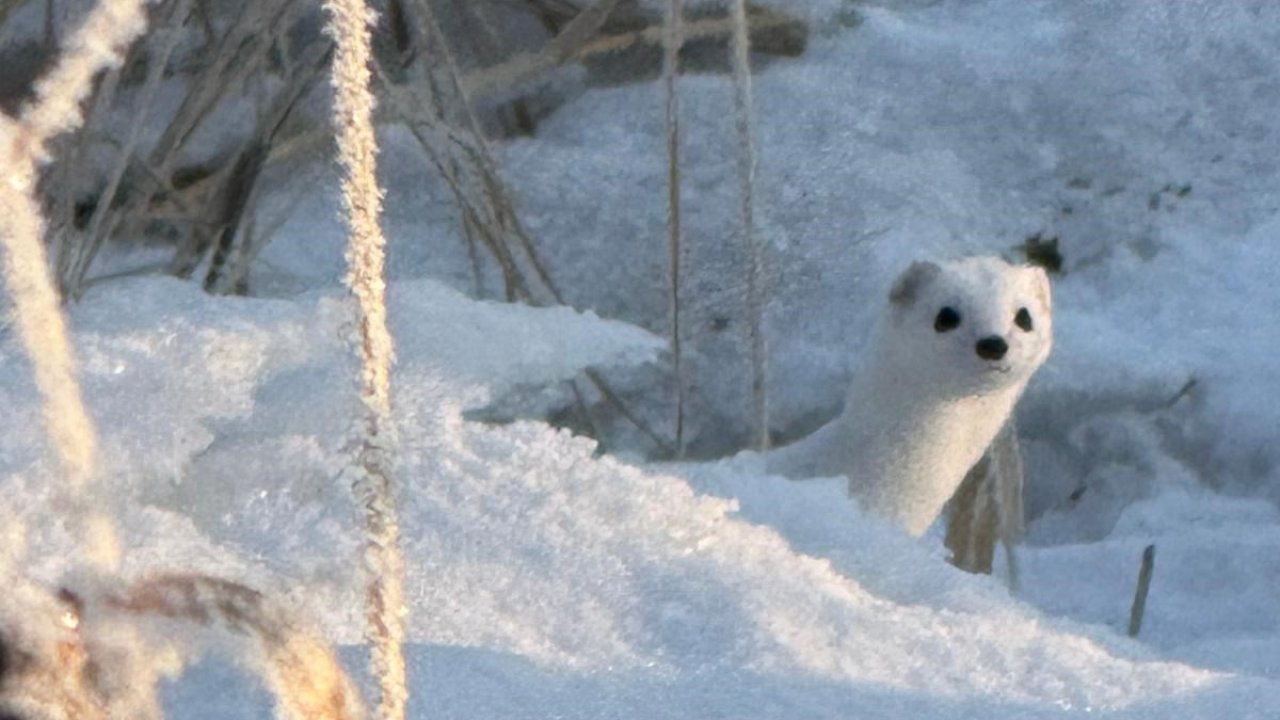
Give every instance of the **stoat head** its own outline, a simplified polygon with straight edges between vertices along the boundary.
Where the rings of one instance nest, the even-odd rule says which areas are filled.
[[[1013,265],[997,258],[979,257],[944,263],[915,262],[897,278],[889,295],[889,308],[882,329],[880,362],[893,363],[905,377],[953,396],[985,394],[1024,383],[1046,359],[1052,346],[1052,319],[1049,281],[1043,268]]]

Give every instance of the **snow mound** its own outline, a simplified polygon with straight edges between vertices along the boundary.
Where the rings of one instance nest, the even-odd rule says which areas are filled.
[[[1209,697],[1252,703],[1276,695],[1275,687],[1160,659],[1106,632],[1044,617],[1007,596],[992,580],[963,576],[892,528],[863,515],[828,483],[800,486],[761,474],[750,458],[710,465],[639,468],[597,455],[594,442],[530,421],[495,428],[463,419],[464,405],[506,385],[563,378],[576,364],[649,360],[660,344],[645,332],[562,309],[540,310],[469,301],[432,282],[391,287],[391,316],[400,341],[395,383],[402,434],[397,456],[405,546],[415,687],[428,688],[444,676],[472,689],[486,676],[502,678],[486,692],[558,714],[584,691],[610,692],[609,714],[626,717],[677,716],[682,703],[723,682],[705,701],[743,717],[764,717],[810,705],[820,716],[859,706],[884,718],[903,708],[959,718],[982,706],[1034,717],[1073,708],[1141,713],[1175,700],[1193,717],[1208,717]],[[320,295],[281,300],[212,299],[170,280],[113,285],[76,315],[89,398],[116,464],[104,481],[124,523],[131,575],[176,566],[241,579],[289,598],[338,640],[356,643],[360,636],[360,580],[352,570],[358,549],[354,510],[337,477],[353,391],[344,344],[345,302]],[[5,456],[5,508],[13,516],[52,517],[35,482],[41,469]],[[50,522],[27,533],[28,566],[37,576],[57,577],[68,551],[66,533]],[[35,413],[25,369],[10,353],[1,369],[18,400],[13,419]],[[200,692],[226,674],[210,664],[172,692]],[[212,439],[176,451],[178,433]],[[732,698],[774,695],[756,707]],[[467,711],[490,701],[458,696]],[[161,475],[153,458],[167,458],[170,475]],[[421,690],[418,702],[444,702]],[[478,389],[481,373],[496,383]]]

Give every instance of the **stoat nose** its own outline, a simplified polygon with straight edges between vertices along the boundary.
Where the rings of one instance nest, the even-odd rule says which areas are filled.
[[[1002,337],[996,336],[992,336],[979,340],[976,344],[976,352],[982,359],[994,361],[1002,359],[1006,354],[1008,350],[1008,346],[1006,342]]]

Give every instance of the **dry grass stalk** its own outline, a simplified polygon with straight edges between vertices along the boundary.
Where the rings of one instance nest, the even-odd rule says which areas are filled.
[[[366,561],[370,575],[366,591],[368,634],[372,647],[372,671],[381,688],[377,715],[385,720],[402,720],[407,694],[402,644],[404,632],[403,561],[399,551],[399,529],[388,456],[393,434],[390,401],[390,372],[393,350],[387,324],[383,272],[385,239],[378,224],[382,197],[375,174],[377,144],[372,122],[374,99],[370,90],[370,40],[373,15],[362,0],[327,0],[324,7],[331,15],[329,31],[337,43],[331,72],[334,89],[334,119],[339,159],[344,171],[342,183],[344,212],[349,226],[346,282],[358,303],[358,350],[361,361],[361,396],[365,409],[359,455],[360,474],[354,488],[364,509]]]
[[[756,168],[756,153],[753,135],[753,94],[749,52],[749,33],[745,0],[730,0],[732,28],[732,73],[734,89],[738,156],[739,201],[739,220],[744,248],[749,256],[747,287],[748,332],[750,345],[752,414],[755,425],[757,450],[767,450],[770,444],[766,378],[767,372],[767,345],[763,327],[765,298],[763,285],[765,280],[764,249],[755,227],[754,212],[754,179]]]
[[[563,304],[562,296],[540,260],[531,238],[520,221],[511,197],[470,103],[469,90],[455,61],[429,3],[424,0],[411,0],[418,40],[430,50],[440,75],[429,69],[426,75],[427,100],[416,97],[411,89],[391,94],[415,112],[403,117],[449,185],[462,212],[464,230],[475,230],[502,270],[509,300],[521,300],[534,305]],[[672,455],[672,448],[644,420],[629,410],[598,372],[589,369],[583,374],[596,391],[649,439],[664,456]],[[459,119],[463,127],[456,129],[450,125],[450,109]]]
[[[86,113],[84,124],[74,135],[64,139],[58,151],[59,160],[49,181],[59,191],[55,202],[46,205],[45,216],[48,222],[47,234],[51,237],[47,244],[53,253],[54,277],[65,299],[73,297],[65,281],[73,261],[85,252],[86,244],[74,232],[80,187],[78,181],[84,168],[89,166],[94,137],[99,131],[100,120],[105,117],[120,84],[121,67],[112,67],[104,73]]]
[[[3,25],[12,11],[16,9],[24,0],[0,0],[0,25]]]
[[[494,155],[485,140],[484,132],[472,106],[468,89],[430,4],[425,0],[412,0],[419,41],[425,44],[439,69],[429,67],[426,77],[433,115],[452,144],[449,155],[461,172],[459,176],[467,182],[466,193],[481,202],[471,204],[481,208],[480,225],[494,239],[490,249],[498,257],[508,284],[509,299],[521,299],[539,305],[560,303],[560,294],[541,261],[531,238],[520,222],[510,193],[501,177]],[[450,125],[450,110],[462,124],[461,131],[455,131]]]
[[[365,714],[357,692],[328,645],[301,627],[290,612],[245,585],[200,575],[174,574],[149,579],[131,586],[117,587],[99,579],[84,589],[51,592],[19,577],[6,577],[6,595],[0,606],[0,715],[7,717],[64,717],[88,720],[127,717],[148,720],[161,718],[157,692],[158,680],[179,670],[185,651],[213,637],[202,631],[229,631],[250,641],[249,668],[275,696],[278,716],[287,720],[362,720]]]
[[[1129,637],[1138,637],[1144,617],[1146,604],[1154,568],[1155,545],[1147,545],[1142,555],[1140,570],[1135,590],[1135,594],[1131,609],[1128,630]]]
[[[483,191],[485,183],[475,177],[483,172],[482,165],[471,160],[477,154],[463,150],[473,144],[446,125],[441,104],[434,99],[439,93],[432,93],[431,100],[424,99],[414,88],[403,88],[394,84],[383,74],[379,74],[386,96],[397,109],[400,116],[450,190],[461,216],[463,234],[471,247],[478,240],[496,261],[503,276],[507,300],[528,299],[531,293],[503,234],[502,225],[495,215],[500,212],[491,195]]]
[[[67,42],[56,65],[36,84],[34,101],[28,105],[20,120],[21,128],[9,149],[14,159],[29,159],[29,167],[10,166],[11,178],[23,173],[25,181],[34,181],[36,165],[47,161],[46,144],[54,136],[77,128],[84,121],[79,105],[90,94],[93,79],[101,69],[119,64],[127,47],[145,28],[144,0],[112,0],[98,4]]]
[[[468,73],[462,81],[470,97],[478,97],[504,91],[532,80],[547,71],[566,63],[586,60],[596,56],[625,51],[636,46],[666,45],[666,23],[624,33],[597,34],[586,37],[570,35],[568,26],[553,42],[559,41],[555,49],[548,47],[537,53],[518,55],[495,65]],[[749,31],[753,37],[768,37],[771,33],[789,31],[800,38],[788,43],[783,54],[796,55],[804,45],[805,26],[792,17],[766,8],[751,8],[745,16]],[[682,20],[681,27],[682,44],[703,40],[732,37],[735,25],[732,17],[703,17]]]
[[[148,180],[144,192],[134,187],[120,208],[98,201],[97,212],[109,214],[91,241],[97,245],[114,235],[132,236],[144,232],[147,223],[165,216],[183,235],[167,270],[180,277],[189,277],[207,260],[203,286],[214,292],[242,292],[246,287],[247,262],[259,248],[247,244],[245,232],[260,189],[258,180],[296,105],[326,68],[332,44],[326,39],[307,41],[295,55],[293,34],[310,5],[289,0],[250,3],[221,34],[210,38],[203,56],[213,58],[189,77],[182,102],[168,119],[163,132],[144,157],[124,157],[132,168],[142,171]],[[203,151],[192,148],[191,140],[219,114],[215,112],[263,74],[278,75],[281,82],[258,107],[255,125],[241,145],[212,158],[202,158]],[[69,284],[77,288],[84,279],[85,264]]]
[[[204,281],[205,290],[212,292],[246,292],[250,258],[260,249],[250,244],[248,229],[253,219],[254,206],[260,190],[260,179],[283,127],[295,108],[328,66],[331,60],[333,47],[327,42],[314,42],[290,69],[284,87],[279,90],[260,113],[252,135],[242,150],[225,184],[224,209],[212,224],[218,225],[218,236]]]
[[[279,715],[288,720],[357,720],[365,715],[358,694],[327,643],[301,627],[287,609],[274,604],[262,593],[237,583],[201,575],[180,574],[160,576],[138,583],[121,594],[106,599],[112,610],[145,619],[162,618],[187,622],[209,627],[220,626],[250,638],[255,644],[255,668],[276,697]]]
[[[0,681],[0,716],[15,718],[64,717],[79,720],[106,720],[112,703],[90,681],[92,664],[80,624],[81,610],[68,593],[54,594],[20,577],[12,577],[4,572],[5,594],[0,604]],[[139,712],[133,715],[141,720],[158,718],[158,712]]]
[[[677,459],[684,455],[685,382],[681,341],[680,288],[682,249],[681,244],[680,156],[679,105],[676,85],[679,71],[679,56],[683,41],[683,0],[667,0],[662,76],[666,103],[666,142],[668,177],[667,197],[668,203],[667,231],[668,239],[670,286],[670,349],[672,356],[675,387],[675,416],[674,449]]]
[[[991,446],[980,460],[967,474],[948,503],[945,544],[952,554],[950,561],[956,566],[969,572],[987,574],[993,571],[996,544],[1001,544],[1005,549],[1010,586],[1016,588],[1018,581],[1012,546],[1021,538],[1024,528],[1024,468],[1018,443],[1016,422],[1011,418],[996,436]]]
[[[150,164],[160,176],[168,177],[181,156],[179,152],[230,90],[240,87],[245,79],[261,67],[267,47],[280,36],[290,17],[304,5],[293,0],[265,0],[246,4],[243,12],[236,14],[234,23],[205,55],[212,58],[211,64],[198,74],[172,119],[150,151]]]
[[[599,36],[584,44],[572,59],[577,60],[601,54],[621,51],[636,45],[653,45],[663,42],[662,28],[648,27],[634,32]],[[735,23],[733,17],[701,17],[683,21],[682,35],[686,43],[710,39],[731,38],[734,31]],[[746,19],[749,32],[755,35],[766,35],[773,31],[795,28],[805,28],[797,20],[781,13],[764,8],[756,8],[754,12],[747,12]]]
[[[303,39],[300,47],[297,32],[303,15],[316,8],[292,0],[269,0],[248,4],[225,27],[208,25],[206,43],[199,56],[209,61],[186,64],[179,72],[185,75],[183,101],[166,118],[160,136],[143,151],[136,142],[122,138],[117,162],[103,187],[69,188],[92,197],[91,214],[83,239],[59,255],[59,278],[66,293],[74,298],[84,286],[93,260],[106,242],[114,236],[135,237],[152,231],[147,228],[159,220],[181,236],[168,271],[188,278],[207,259],[209,270],[204,283],[215,291],[238,290],[244,286],[243,264],[258,250],[242,241],[258,189],[259,150],[271,157],[282,127],[300,98],[322,71],[332,44],[326,39]],[[216,111],[250,92],[248,87],[262,74],[281,77],[257,112],[257,121],[245,142],[212,158],[190,141],[224,114]],[[148,75],[136,105],[144,112],[160,75],[168,69],[166,44],[192,35],[182,31],[190,0],[171,0],[164,25],[169,32],[145,56]],[[101,125],[113,103],[106,82],[95,98],[95,115]],[[74,209],[69,201],[63,203],[62,227],[71,228]],[[195,4],[197,20],[208,12],[204,4]]]
[[[520,85],[528,80],[581,55],[583,49],[604,23],[620,0],[601,0],[586,9],[579,12],[561,31],[536,53],[523,53],[499,64],[488,67],[474,73],[465,78],[463,85],[467,94],[477,96]]]
[[[115,222],[108,223],[108,218],[116,219],[109,211],[113,205],[155,100],[155,96],[171,55],[181,37],[180,28],[190,11],[192,0],[174,0],[160,33],[154,28],[151,36],[161,35],[160,47],[149,60],[145,79],[140,97],[134,107],[135,119],[120,151],[119,157],[97,202],[98,208],[91,219],[83,240],[75,250],[74,259],[69,260],[59,271],[60,285],[67,296],[78,297],[87,273]],[[114,93],[100,92],[103,109]],[[106,110],[100,109],[93,114],[100,117]],[[69,182],[66,189],[71,190]]]
[[[8,175],[0,190],[0,236],[6,247],[2,271],[14,302],[16,326],[29,355],[43,404],[44,421],[67,482],[66,491],[81,545],[81,557],[99,570],[110,570],[118,566],[120,550],[112,522],[93,507],[87,495],[96,464],[96,435],[82,400],[71,345],[42,243],[44,224],[35,194],[38,166],[48,160],[46,145],[56,135],[76,128],[84,121],[79,104],[90,92],[94,76],[104,68],[121,62],[125,49],[146,26],[142,0],[113,0],[96,5],[80,28],[71,35],[57,64],[37,83],[35,97],[16,123],[6,118],[0,133],[0,162]]]

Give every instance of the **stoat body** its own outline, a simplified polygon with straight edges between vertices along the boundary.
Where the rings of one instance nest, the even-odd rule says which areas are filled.
[[[1049,282],[1043,269],[1012,265],[998,258],[980,257],[944,263],[916,262],[896,279],[864,366],[852,381],[843,413],[808,437],[768,454],[769,471],[796,478],[847,476],[849,492],[863,507],[901,525],[915,537],[930,527],[969,470],[977,463],[1010,416],[1029,379],[1049,355],[1052,344],[1052,320]]]

